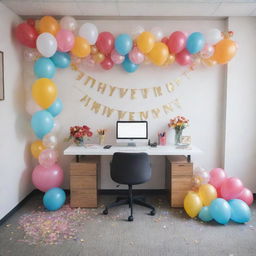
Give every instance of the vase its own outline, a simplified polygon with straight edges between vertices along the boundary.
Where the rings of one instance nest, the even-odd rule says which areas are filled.
[[[181,138],[183,129],[175,129],[175,145],[179,145],[177,144],[181,143]]]
[[[78,146],[83,146],[84,145],[84,141],[83,137],[79,137],[81,138],[74,138],[73,142],[74,140],[74,144],[76,144]]]
[[[100,145],[104,145],[105,139],[105,135],[99,135],[99,143]]]

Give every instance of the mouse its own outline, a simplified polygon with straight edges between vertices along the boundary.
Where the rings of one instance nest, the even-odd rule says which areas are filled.
[[[113,146],[111,145],[107,145],[102,148],[106,149],[109,149]]]

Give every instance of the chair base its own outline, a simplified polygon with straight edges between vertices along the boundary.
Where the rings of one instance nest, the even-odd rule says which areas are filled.
[[[117,197],[115,201],[106,206],[105,210],[103,212],[104,216],[108,214],[108,209],[112,208],[117,206],[124,205],[128,204],[130,209],[131,209],[131,214],[128,218],[128,221],[133,221],[133,204],[135,204],[146,207],[150,209],[151,209],[149,215],[154,216],[156,212],[154,207],[151,205],[145,202],[145,198],[142,196],[137,196],[133,197],[132,194],[132,187],[133,186],[129,185],[129,197]]]

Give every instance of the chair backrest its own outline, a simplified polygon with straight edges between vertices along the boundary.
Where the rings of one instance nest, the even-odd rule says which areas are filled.
[[[120,184],[134,185],[143,183],[147,181],[151,178],[151,169],[150,162],[148,154],[144,153],[130,153],[116,152],[118,153],[114,153],[113,158],[111,164],[111,178],[116,182]]]

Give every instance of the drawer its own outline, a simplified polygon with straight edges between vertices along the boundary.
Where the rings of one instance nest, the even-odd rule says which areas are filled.
[[[178,177],[172,177],[171,182],[171,190],[172,192],[181,191],[186,191],[191,190],[192,186],[192,177],[188,176],[180,176]]]
[[[70,206],[73,207],[97,207],[97,190],[95,189],[75,189],[70,191],[71,195],[70,200]]]
[[[171,174],[172,176],[183,175],[187,175],[192,176],[193,174],[193,164],[191,163],[171,163]]]
[[[94,177],[97,173],[97,163],[73,162],[70,165],[70,175],[94,175]]]
[[[96,189],[97,187],[97,176],[78,176],[74,175],[76,176],[70,176],[70,189]]]
[[[188,191],[186,190],[187,191],[182,191],[174,192],[170,195],[171,203],[171,207],[183,207],[184,205],[184,199]]]

